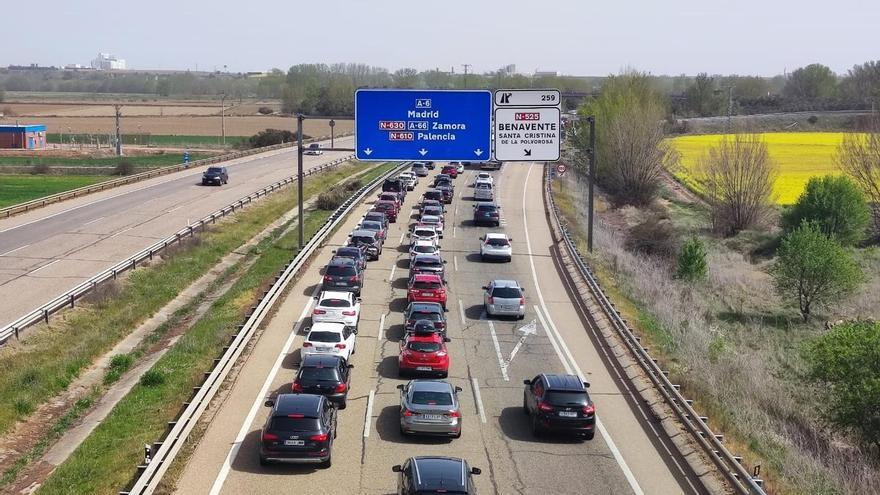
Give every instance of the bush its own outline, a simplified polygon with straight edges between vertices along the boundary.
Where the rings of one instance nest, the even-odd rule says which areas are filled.
[[[149,387],[157,386],[165,383],[165,374],[158,370],[152,369],[147,371],[142,375],[140,379],[140,383],[142,386]]]
[[[811,177],[795,205],[783,216],[783,225],[788,232],[796,228],[804,222],[814,223],[827,236],[832,237],[843,245],[853,245],[862,239],[870,218],[870,211],[864,195],[853,181],[846,176],[837,176],[827,175],[823,177]]]
[[[346,182],[343,187],[347,192],[353,192],[358,190],[363,187],[363,183],[360,179],[357,179]]]
[[[706,259],[707,253],[703,244],[697,237],[691,237],[682,247],[678,256],[678,263],[677,276],[683,279],[692,281],[705,279],[707,274],[708,268]]]
[[[258,113],[259,113],[263,115],[269,115],[275,112],[271,108],[264,106],[263,106],[258,109]]]
[[[855,434],[861,442],[880,450],[880,385],[880,322],[860,321],[837,325],[827,334],[808,344],[803,353],[807,366],[807,377],[827,395],[824,407],[819,408],[825,420],[837,428]]]
[[[811,115],[807,120],[811,125],[815,125],[818,121],[819,120],[817,116],[815,115]]]
[[[135,170],[135,166],[131,161],[123,159],[118,162],[114,170],[114,175],[124,176],[131,175]]]
[[[862,279],[862,272],[850,255],[839,243],[825,235],[816,225],[805,222],[782,239],[777,260],[770,270],[777,291],[783,299],[796,302],[805,323],[808,321],[814,305],[823,305],[835,302],[855,289]]]
[[[40,162],[36,164],[31,167],[31,175],[46,175],[51,172],[51,168],[48,164]]]
[[[256,148],[291,142],[295,141],[298,138],[296,134],[287,130],[267,129],[252,136],[248,139],[248,146],[251,148]],[[310,138],[303,134],[303,139]]]
[[[345,190],[345,188],[335,188],[321,193],[318,197],[316,203],[317,208],[327,211],[334,211],[350,196],[350,192]]]
[[[129,354],[117,354],[112,357],[107,371],[104,378],[104,383],[105,385],[113,383],[130,368],[134,361],[134,357]]]
[[[625,246],[628,250],[656,256],[667,257],[674,255],[678,247],[678,235],[671,223],[666,219],[662,219],[656,216],[652,216],[641,223],[631,228],[628,234]]]

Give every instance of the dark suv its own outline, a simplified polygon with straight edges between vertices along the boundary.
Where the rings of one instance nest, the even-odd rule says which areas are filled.
[[[326,265],[323,278],[322,291],[326,290],[347,291],[353,292],[359,297],[363,286],[363,277],[361,271],[357,265],[355,260],[350,258],[335,257]]]
[[[273,462],[304,463],[319,463],[324,467],[331,467],[331,453],[333,441],[336,436],[337,411],[330,401],[321,395],[301,394],[281,394],[277,398],[267,400],[265,405],[273,408],[262,430],[259,456],[260,464],[265,466]]]
[[[398,473],[398,495],[414,495],[444,493],[468,495],[476,494],[476,489],[472,476],[481,474],[481,470],[477,468],[471,468],[465,460],[453,457],[429,456],[411,457],[401,465],[392,466],[392,471]]]
[[[226,167],[210,167],[203,173],[202,180],[202,185],[208,185],[215,184],[220,185],[228,183],[228,173]]]
[[[444,282],[446,281],[445,272],[445,262],[439,255],[429,254],[418,254],[412,258],[409,270],[411,279],[417,274],[421,273],[434,274],[439,275]]]
[[[398,178],[389,178],[384,180],[382,187],[382,192],[396,192],[401,194],[401,198],[405,198],[406,194],[406,188],[402,181]]]
[[[299,366],[299,370],[291,386],[294,393],[301,393],[322,395],[332,402],[338,405],[341,410],[347,406],[347,398],[351,377],[350,371],[353,365],[348,364],[343,357],[335,355],[322,355],[310,354],[305,356]]]
[[[333,251],[333,258],[348,258],[354,260],[360,271],[363,271],[366,267],[367,261],[366,248],[363,246],[343,246]]]
[[[500,225],[500,211],[498,206],[494,203],[479,203],[474,205],[473,216],[473,221],[474,225],[487,224],[498,226]]]
[[[530,416],[532,433],[537,436],[544,432],[562,432],[579,434],[589,441],[594,438],[595,418],[595,407],[587,391],[590,383],[582,382],[576,375],[542,374],[531,380],[524,380],[525,388],[523,402],[524,413]]]
[[[355,229],[349,236],[348,246],[365,246],[366,252],[369,258],[373,260],[378,260],[382,252],[382,242],[377,232],[376,231],[361,229]]]
[[[442,336],[446,337],[446,318],[445,311],[441,304],[433,302],[412,302],[407,307],[405,311],[405,332],[414,332],[417,322],[424,320],[430,321]]]

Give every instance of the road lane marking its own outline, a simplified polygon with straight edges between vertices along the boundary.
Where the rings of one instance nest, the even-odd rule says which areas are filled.
[[[289,354],[288,350],[291,348],[300,328],[314,301],[314,297],[320,293],[320,285],[318,285],[311,295],[276,360],[262,387],[256,396],[251,408],[241,427],[229,452],[218,474],[210,491],[210,495],[218,495],[222,489],[224,483],[230,471],[232,464],[236,458],[243,442],[248,433],[258,411],[263,407],[263,403],[270,387],[282,365],[284,358]]]
[[[384,313],[380,316],[379,327],[379,331],[377,337],[377,341],[381,341],[382,336],[384,331],[385,323],[385,315]]]
[[[476,403],[477,409],[482,423],[487,423],[484,407],[482,401],[480,392],[478,382],[476,378],[472,378],[472,385]]]
[[[167,209],[165,213],[170,213],[182,208],[188,205],[181,205],[174,208],[168,210]]]
[[[28,275],[34,274],[35,273],[43,269],[62,261],[61,259],[57,259],[40,267],[28,273]]]
[[[457,256],[454,256],[453,260],[454,262],[454,270],[457,271],[459,270],[458,265]]]
[[[99,221],[105,218],[107,218],[103,216],[102,216],[95,219],[85,223],[82,225],[83,227]]]
[[[538,282],[537,272],[535,268],[533,253],[531,246],[528,225],[527,226],[526,201],[528,180],[534,164],[529,164],[524,182],[522,201],[522,215],[528,256],[536,292],[538,296],[541,308],[545,314],[549,328],[545,327],[548,335],[552,332],[564,351],[565,356],[560,353],[558,348],[554,346],[560,360],[565,364],[567,357],[570,361],[571,366],[566,368],[575,370],[581,381],[586,381],[584,374],[573,357],[567,345],[555,325],[546,304]],[[644,493],[634,475],[608,432],[601,421],[598,414],[596,414],[596,427],[622,471],[635,495],[643,495]]]
[[[113,234],[106,238],[108,239],[113,238],[121,234],[131,230],[135,228],[134,226],[127,228]]]
[[[30,244],[26,244],[22,246],[0,254],[0,256],[5,256],[15,252],[21,250],[30,246]]]
[[[490,333],[492,338],[502,375],[505,381],[509,381],[509,377],[507,373],[507,366],[504,360],[493,322],[491,320],[487,320],[490,329]]]
[[[394,266],[393,264],[389,278],[389,281],[392,282],[394,281],[394,276],[397,265],[395,260]]]
[[[466,325],[466,318],[465,313],[462,302],[459,298],[458,303],[459,309],[462,326]]]
[[[406,234],[406,232],[402,232],[400,237],[399,244],[402,244],[405,236]]]
[[[457,233],[457,229],[456,226],[453,226],[453,237],[455,238]]]
[[[370,435],[372,419],[372,414],[375,394],[375,390],[370,390],[367,404],[365,416],[363,437],[367,439]]]

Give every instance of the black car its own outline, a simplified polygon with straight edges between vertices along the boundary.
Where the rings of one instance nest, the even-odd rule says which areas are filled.
[[[473,221],[475,225],[487,224],[496,226],[500,226],[500,209],[496,203],[479,203],[474,205],[473,216]]]
[[[348,258],[353,260],[362,272],[366,268],[367,260],[366,248],[363,246],[343,246],[333,251],[333,258]]]
[[[363,220],[374,221],[378,221],[382,222],[384,227],[387,229],[390,223],[388,217],[384,213],[379,211],[371,210],[364,215]]]
[[[423,200],[435,200],[443,203],[443,193],[436,189],[429,189],[423,193]]]
[[[434,170],[435,168],[435,162],[431,161],[425,161],[427,162],[422,162],[425,164],[426,168],[430,170]]]
[[[357,295],[360,296],[363,285],[363,278],[362,273],[354,259],[348,258],[334,257],[325,267],[322,285],[322,290],[348,291],[353,292]]]
[[[423,199],[419,205],[419,215],[421,215],[424,210],[429,207],[433,206],[440,208],[445,214],[445,206],[441,201],[428,199]]]
[[[433,205],[423,206],[420,213],[420,217],[424,215],[431,216],[437,216],[441,218],[441,221],[444,217],[444,209],[440,206]]]
[[[203,173],[202,180],[202,185],[208,185],[215,184],[220,185],[228,183],[228,173],[226,167],[210,167]]]
[[[398,178],[388,178],[383,181],[382,190],[384,192],[394,192],[401,193],[401,197],[405,199],[406,191],[406,187],[402,180]]]
[[[481,470],[477,468],[471,468],[465,460],[453,457],[429,456],[411,457],[401,465],[392,466],[392,471],[398,473],[398,495],[413,495],[447,493],[452,494],[473,495],[477,493],[472,476],[481,474]]]
[[[446,333],[446,318],[444,309],[439,303],[429,302],[413,302],[408,305],[405,311],[405,328],[406,332],[413,332],[416,324],[421,320],[426,320],[432,322],[437,330],[445,337]]]
[[[435,186],[442,182],[452,182],[452,178],[450,175],[441,173],[441,174],[436,175],[434,178],[433,186]]]
[[[382,242],[379,235],[376,231],[361,229],[355,229],[349,236],[348,246],[364,246],[368,257],[373,260],[378,260],[382,252]]]
[[[451,204],[453,200],[454,194],[454,188],[450,184],[444,183],[439,184],[441,185],[436,186],[436,189],[440,191],[442,195],[442,202],[446,204]]]
[[[542,374],[531,380],[524,380],[523,412],[530,416],[532,433],[537,436],[544,432],[561,432],[578,434],[589,440],[594,439],[595,415],[595,407],[587,391],[590,383],[582,382],[576,375]]]
[[[343,410],[347,404],[347,398],[351,377],[351,369],[353,365],[348,364],[343,357],[335,355],[328,355],[310,354],[305,356],[301,362],[295,379],[291,386],[294,393],[318,394],[324,396]]]
[[[262,466],[275,462],[296,463],[319,463],[324,467],[331,467],[332,445],[336,435],[337,411],[330,401],[321,395],[301,394],[282,394],[273,399],[268,399],[264,405],[273,408],[261,432],[259,459]]]
[[[414,277],[416,274],[421,273],[435,274],[440,276],[442,280],[446,281],[445,272],[445,262],[439,255],[431,254],[418,254],[413,257],[409,268],[410,272],[410,278]]]

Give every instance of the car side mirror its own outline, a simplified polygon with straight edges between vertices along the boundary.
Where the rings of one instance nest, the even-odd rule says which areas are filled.
[[[585,388],[589,388],[590,387],[590,383],[588,382],[583,382],[583,384]]]
[[[481,470],[481,469],[475,467],[471,469],[471,474],[474,475],[480,475],[482,471]]]
[[[482,286],[481,288],[484,290],[488,290],[488,286]]]
[[[403,391],[405,389],[405,385],[403,384],[398,384],[396,388],[399,390]]]
[[[457,393],[462,391],[463,389],[461,387],[457,386],[455,387],[454,388],[455,392]]]
[[[362,298],[361,297],[357,297],[356,300],[358,303],[362,302]]]
[[[354,367],[354,365],[352,364],[348,364],[347,367],[349,369],[353,369]]]
[[[352,237],[352,234],[348,234],[348,237]]]
[[[483,236],[482,236],[478,238],[480,239],[479,240],[483,241],[484,239],[485,241],[485,237]]]
[[[303,333],[307,333],[306,334],[310,332],[311,327],[306,327],[303,329]]]
[[[338,250],[332,250],[332,252],[334,255],[337,251]]]
[[[392,471],[396,473],[398,473],[402,472],[402,466],[400,465],[396,465],[392,466]]]
[[[353,328],[352,331],[353,334],[356,335],[358,334],[358,330],[357,328]]]
[[[447,337],[444,337],[443,340],[446,343],[451,342],[451,339]]]
[[[443,234],[440,234],[438,237],[441,239],[444,237]]]
[[[318,296],[316,295],[317,296],[313,296],[314,301],[315,300],[318,300]]]
[[[523,379],[523,384],[526,385],[531,385],[531,380],[527,379],[525,379],[524,381]]]
[[[264,403],[265,406],[268,407],[274,407],[275,403],[274,399],[268,398]]]
[[[443,264],[447,264],[447,261],[445,260],[443,260]]]

